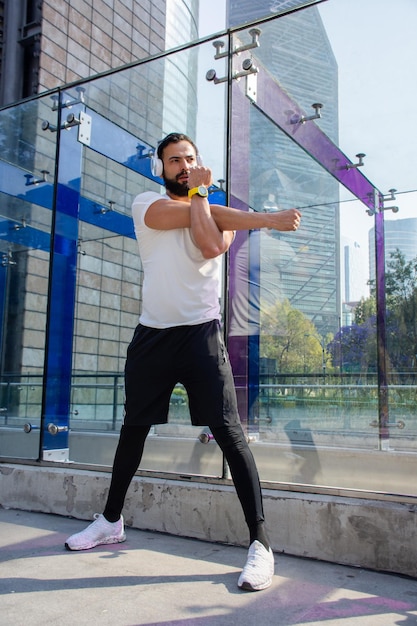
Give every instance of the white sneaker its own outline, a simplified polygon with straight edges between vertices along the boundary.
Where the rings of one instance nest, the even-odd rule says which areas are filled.
[[[274,556],[270,547],[268,551],[261,542],[255,540],[250,546],[246,563],[238,581],[238,587],[245,590],[252,591],[256,591],[266,589],[271,585],[274,572]]]
[[[102,514],[94,514],[95,520],[84,530],[69,537],[64,546],[69,550],[87,550],[99,545],[112,544],[122,542],[126,540],[126,536],[124,530],[124,523],[123,516],[115,523],[108,522]]]

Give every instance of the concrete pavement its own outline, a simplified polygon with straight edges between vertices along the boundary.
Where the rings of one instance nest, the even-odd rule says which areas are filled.
[[[0,508],[0,626],[82,626],[86,625],[121,626],[267,626],[313,625],[382,626],[417,624],[417,581],[413,579],[279,554],[275,554],[276,572],[272,586],[267,590],[255,593],[243,592],[237,588],[237,578],[246,558],[246,550],[242,548],[127,528],[127,542],[113,546],[101,546],[87,552],[68,552],[63,547],[67,536],[85,527],[85,522],[60,516]]]

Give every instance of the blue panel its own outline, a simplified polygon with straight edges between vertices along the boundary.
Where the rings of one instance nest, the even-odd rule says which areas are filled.
[[[44,183],[25,189],[25,175],[22,169],[0,161],[0,192],[48,209],[52,209],[54,186],[49,183]],[[116,211],[102,212],[103,206],[87,198],[80,197],[79,220],[130,238],[134,238],[134,231],[131,217],[120,213]],[[28,226],[24,229],[17,230],[12,228],[17,222],[6,220],[2,223],[0,219],[0,238],[27,246],[31,248],[41,249],[49,251],[49,234]],[[58,226],[63,233],[67,232],[71,224],[64,218],[66,210],[64,205],[58,217]],[[69,187],[77,191],[80,183],[79,179],[68,181]],[[225,192],[217,192],[216,197],[216,203],[221,204],[221,196]]]
[[[8,273],[9,267],[0,264],[0,354],[4,354],[4,318],[6,302],[7,283]]]
[[[28,185],[27,171],[12,164],[0,161],[0,191],[10,196],[19,198],[39,205],[48,208],[52,208],[53,192],[53,184],[40,182],[38,185]]]
[[[46,232],[38,230],[30,226],[26,226],[23,228],[15,229],[16,222],[14,221],[0,218],[0,239],[17,244],[29,249],[40,249],[49,253],[50,245],[50,234]]]
[[[24,194],[20,194],[16,196],[28,202],[50,209],[52,208],[54,187],[53,184],[47,183],[41,183],[38,185],[36,185],[26,190]]]
[[[91,133],[90,148],[99,153],[127,167],[156,182],[163,183],[162,179],[158,177],[154,177],[151,172],[151,160],[150,156],[153,152],[155,148],[144,142],[122,128],[90,109],[86,108],[86,113],[91,116]],[[117,141],[114,140],[117,135]]]
[[[101,205],[86,198],[82,197],[80,199],[80,206],[79,217],[81,221],[91,224],[100,228],[107,229],[113,233],[131,238],[135,238],[133,222],[131,217],[115,211],[102,212],[103,209],[105,211],[109,208]]]
[[[71,388],[72,354],[76,284],[77,243],[78,231],[78,213],[80,192],[82,145],[78,143],[76,133],[63,131],[61,135],[61,142],[52,236],[52,243],[49,304],[47,324],[47,338],[45,372],[45,383],[42,414],[41,447],[45,450],[68,448],[68,436]],[[53,424],[59,428],[65,429],[52,436],[47,430],[48,424]]]

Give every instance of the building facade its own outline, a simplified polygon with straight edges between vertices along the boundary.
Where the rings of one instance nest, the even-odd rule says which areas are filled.
[[[406,262],[417,259],[417,218],[401,219],[385,220],[384,224],[385,238],[385,256],[388,261],[391,254],[399,250],[404,256]],[[371,281],[375,281],[375,258],[372,252],[374,246],[375,232],[375,227],[370,229],[368,236],[369,240],[369,277]]]
[[[100,73],[136,60],[165,49],[166,25],[166,1],[153,2],[142,0],[128,3],[118,0],[110,3],[103,0],[61,0],[57,3],[50,0],[4,0],[1,2],[4,22],[3,37],[0,105],[4,105],[49,89]]]
[[[3,38],[0,59],[0,104],[5,105],[85,79],[97,76],[198,38],[198,0],[137,0],[133,2],[97,0],[3,0],[0,5],[3,22]],[[122,372],[127,347],[140,310],[141,267],[135,239],[115,236],[104,229],[98,229],[80,222],[78,236],[79,246],[73,355],[73,374]],[[196,128],[196,51],[192,49],[185,54],[158,66],[149,78],[153,88],[141,89],[141,79],[128,81],[104,78],[70,92],[69,101],[75,97],[98,114],[113,121],[135,135],[139,127],[143,140],[154,147],[163,135],[179,128],[193,136]],[[34,375],[44,368],[44,341],[46,324],[49,262],[49,251],[4,246],[3,255],[11,254],[15,279],[8,282],[7,297],[11,305],[4,321],[6,344],[2,362],[2,374],[9,374],[23,369]],[[82,197],[106,211],[110,207],[116,214],[129,217],[132,198],[142,190],[143,182],[109,159],[90,150],[84,152],[80,181]],[[23,155],[22,147],[35,141],[37,148],[25,151],[24,164],[28,171],[47,171],[48,180],[53,175],[55,134],[46,130],[39,139],[37,128],[27,128],[25,137],[17,137],[10,145]],[[32,108],[46,119],[56,112],[56,100],[55,94]],[[18,211],[27,224],[35,221],[36,208],[26,206]],[[143,118],[141,112],[155,98],[160,100],[162,107]],[[89,400],[90,411],[100,413],[103,404],[96,395]],[[109,98],[109,81],[115,98]],[[71,110],[63,107],[63,116]]]

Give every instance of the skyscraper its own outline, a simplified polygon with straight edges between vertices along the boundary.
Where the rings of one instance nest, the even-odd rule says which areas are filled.
[[[46,90],[119,67],[196,38],[198,18],[198,0],[135,0],[129,3],[118,0],[110,3],[103,0],[62,1],[57,3],[52,0],[0,0],[0,19],[3,25],[0,42],[0,106],[11,103]]]
[[[251,116],[251,207],[258,212],[299,206],[303,215],[302,227],[296,236],[273,232],[268,243],[261,251],[261,297],[266,301],[288,299],[292,305],[312,320],[321,334],[335,332],[339,325],[341,301],[339,283],[340,263],[338,195],[338,184],[279,129],[266,120],[258,111],[252,111]],[[252,53],[272,74],[279,84],[302,109],[310,114],[312,103],[323,103],[323,116],[317,123],[334,142],[338,142],[338,98],[337,65],[317,7],[312,7],[307,10],[296,12],[261,25],[260,46]],[[230,26],[258,17],[263,17],[267,11],[264,2],[254,0],[240,1],[228,0],[228,20]],[[300,4],[286,0],[276,0],[267,6],[271,11],[280,12]],[[262,273],[265,277],[263,290]]]
[[[369,289],[366,287],[368,278],[367,274],[366,255],[363,251],[359,243],[343,236],[342,241],[342,247],[343,261],[341,265],[342,307],[341,327],[352,325],[352,318],[354,310],[361,298],[369,296]]]
[[[385,220],[384,224],[385,238],[385,255],[386,263],[390,258],[390,254],[398,250],[403,254],[406,262],[417,259],[417,218],[407,218],[403,219]],[[373,226],[369,231],[369,248],[370,252],[369,259],[369,274],[370,280],[375,280],[375,258],[373,253],[374,247],[375,229]]]

